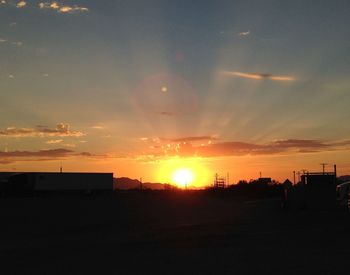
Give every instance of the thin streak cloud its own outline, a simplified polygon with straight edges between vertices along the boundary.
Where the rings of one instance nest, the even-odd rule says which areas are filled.
[[[56,144],[61,143],[64,141],[61,139],[58,139],[54,140],[49,140],[45,142],[48,144]]]
[[[23,42],[19,41],[15,41],[10,43],[13,45],[19,47],[23,45]]]
[[[8,164],[18,162],[23,162],[44,161],[55,161],[60,159],[73,158],[93,158],[98,159],[102,158],[103,159],[107,157],[107,155],[103,155],[95,154],[88,152],[78,152],[68,148],[59,148],[55,149],[44,149],[36,151],[26,151],[28,150],[21,151],[17,150],[13,151],[0,151],[0,164]],[[65,144],[64,146],[69,147],[74,147],[69,144]]]
[[[283,81],[294,81],[296,80],[295,77],[291,76],[274,75],[270,73],[248,73],[236,71],[221,71],[220,74],[221,74],[228,77],[237,77],[250,79],[259,80],[264,80]]]
[[[75,152],[74,151],[66,149],[59,148],[59,149],[42,150],[36,151],[14,151],[4,152],[0,151],[0,158],[10,158],[29,157],[48,157],[52,158],[63,157],[71,155]]]
[[[157,112],[155,113],[163,116],[173,116],[177,115],[173,112],[161,111],[163,112]]]
[[[92,129],[100,130],[104,129],[104,127],[99,125],[95,125],[91,127],[93,128]]]
[[[245,31],[247,32],[241,32],[237,35],[242,36],[246,36],[250,35],[250,31]]]
[[[176,143],[181,142],[179,143],[188,142],[193,142],[202,141],[215,140],[218,138],[214,136],[192,136],[194,137],[190,137],[174,138],[159,138],[160,141],[170,142],[174,142]]]

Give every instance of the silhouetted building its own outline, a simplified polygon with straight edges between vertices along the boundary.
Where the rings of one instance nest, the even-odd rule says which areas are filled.
[[[16,172],[0,172],[0,183],[7,183],[10,177],[16,174],[19,174]]]
[[[272,179],[271,178],[267,178],[262,177],[258,178],[257,183],[260,184],[265,184],[267,185],[272,183]]]
[[[316,209],[329,209],[335,207],[336,203],[336,166],[334,166],[334,172],[308,172],[301,176],[301,183],[291,189],[285,190],[285,204],[294,207]]]
[[[8,193],[9,187],[9,180],[11,177],[12,176],[16,174],[15,172],[0,172],[0,196],[4,194]]]
[[[317,172],[315,173],[308,173],[306,174],[301,176],[301,183],[304,185],[313,186],[317,188],[326,186],[333,185],[336,183],[336,178],[335,173],[328,173],[330,172],[325,173],[321,172]]]
[[[283,186],[287,188],[288,188],[292,187],[293,183],[288,179],[287,179],[283,182]]]
[[[18,173],[9,177],[8,182],[9,189],[11,193],[50,192],[59,191],[72,192],[83,192],[85,193],[107,191],[113,191],[113,173],[67,173],[33,172],[26,173]]]

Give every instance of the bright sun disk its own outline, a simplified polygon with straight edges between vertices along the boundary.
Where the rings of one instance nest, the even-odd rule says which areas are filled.
[[[193,174],[190,170],[186,169],[178,169],[180,170],[176,170],[173,175],[173,180],[178,186],[183,187],[187,187],[193,180]]]

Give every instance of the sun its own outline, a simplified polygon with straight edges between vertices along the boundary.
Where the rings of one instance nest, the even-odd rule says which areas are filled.
[[[173,174],[173,180],[178,186],[183,187],[187,187],[193,180],[194,176],[191,170],[187,169],[183,168],[185,169],[180,169],[176,170]]]
[[[193,189],[201,188],[208,185],[212,183],[212,174],[210,170],[206,161],[201,158],[195,157],[189,158],[174,157],[170,158],[166,158],[159,161],[159,165],[156,174],[156,178],[157,182],[167,183],[171,185],[175,185],[180,188],[195,188]]]

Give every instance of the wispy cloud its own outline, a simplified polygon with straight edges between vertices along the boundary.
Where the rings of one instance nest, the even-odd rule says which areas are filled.
[[[40,9],[59,9],[60,7],[58,3],[54,1],[55,2],[41,2],[38,4]]]
[[[17,3],[16,6],[18,8],[23,8],[28,4],[24,1],[21,1]]]
[[[250,31],[245,31],[247,32],[241,32],[237,35],[242,36],[246,36],[250,35]]]
[[[71,155],[75,152],[74,151],[66,149],[59,148],[59,149],[42,150],[36,151],[14,151],[4,152],[0,151],[0,158],[9,157],[36,157],[62,157],[66,156]]]
[[[10,43],[13,45],[19,47],[23,45],[23,42],[19,41],[14,41]]]
[[[56,144],[61,143],[64,141],[61,139],[57,139],[53,140],[49,140],[45,142],[48,144]]]
[[[45,126],[37,126],[33,128],[23,128],[9,127],[5,129],[1,130],[0,128],[0,137],[51,137],[55,136],[60,137],[80,137],[85,135],[84,133],[77,131],[71,131],[70,128],[70,124],[60,123],[58,124],[57,124],[56,128],[49,128]]]
[[[12,41],[5,38],[1,38],[0,36],[0,44],[3,43],[9,43],[14,46],[19,47],[23,45],[23,42],[21,41]]]
[[[77,5],[73,6],[63,6],[59,8],[59,12],[64,13],[69,13],[84,12],[88,12],[89,10],[88,8],[84,7],[76,6]]]
[[[12,1],[0,0],[0,4],[3,5],[7,5],[12,6],[19,9],[23,9],[29,7],[40,9],[48,9],[55,10],[59,13],[66,13],[70,14],[82,12],[87,12],[90,10],[86,7],[77,5],[69,5],[60,3],[57,1],[44,2],[40,2],[37,4],[32,3],[32,4],[22,0],[23,1]],[[17,24],[15,23],[11,23],[10,26],[14,26]]]
[[[155,113],[163,116],[174,116],[177,114],[173,112],[163,111],[161,112],[157,112]]]
[[[99,125],[95,125],[91,127],[93,129],[100,130],[104,129],[104,127]]]
[[[221,74],[228,77],[237,77],[251,79],[260,80],[264,80],[283,81],[294,81],[296,80],[295,77],[291,76],[274,75],[270,73],[248,73],[236,71],[220,71],[220,75]]]
[[[329,147],[330,145],[323,142],[319,140],[314,140],[294,139],[287,139],[285,140],[277,140],[273,142],[274,145],[281,148],[320,148],[318,149]]]
[[[211,140],[215,140],[218,138],[214,136],[191,136],[191,137],[173,138],[159,138],[160,141],[171,142],[179,143],[190,142],[199,142]]]
[[[75,5],[69,6],[71,5],[63,5],[57,2],[58,1],[54,1],[52,2],[40,2],[38,5],[40,9],[50,9],[55,10],[60,13],[71,13],[84,12],[88,12],[89,10],[88,8],[81,6]]]
[[[63,144],[64,147],[70,148],[74,148],[77,146],[75,144],[69,143],[67,144]]]
[[[109,157],[105,155],[98,155],[88,152],[76,152],[71,149],[59,148],[56,149],[47,149],[35,151],[0,151],[0,164],[10,164],[16,162],[24,162],[29,161],[27,162],[40,161],[53,161],[61,159],[72,158],[86,158],[86,157],[99,159]]]

